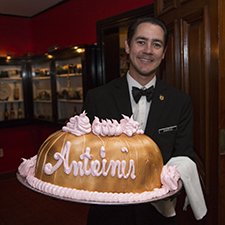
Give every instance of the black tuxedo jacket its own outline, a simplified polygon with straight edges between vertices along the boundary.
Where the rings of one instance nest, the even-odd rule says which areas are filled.
[[[164,82],[157,78],[154,95],[148,117],[146,128],[144,132],[155,141],[161,150],[164,162],[165,164],[171,157],[180,156],[187,156],[194,160],[193,145],[193,114],[191,101],[189,95]],[[97,88],[90,90],[87,94],[83,108],[92,122],[95,116],[99,117],[99,119],[115,119],[119,121],[123,118],[122,114],[130,117],[132,115],[132,111],[127,81],[126,76],[118,78],[107,84]]]
[[[193,120],[193,115],[191,101],[189,96],[183,92],[162,81],[157,78],[155,90],[151,106],[145,131],[145,134],[152,138],[157,144],[162,152],[164,163],[166,163],[171,157],[180,156],[187,156],[194,160],[193,147],[192,148],[193,136],[192,126]],[[122,114],[130,117],[132,115],[132,111],[126,75],[103,86],[90,90],[87,94],[83,108],[92,122],[95,116],[99,117],[99,119],[115,119],[119,121],[123,118]],[[140,204],[117,206],[91,205],[89,212],[87,225],[92,225],[115,224],[120,225],[128,224],[132,225],[159,224],[177,224],[172,222],[177,218],[167,218],[162,216],[152,205],[147,203],[148,204]]]

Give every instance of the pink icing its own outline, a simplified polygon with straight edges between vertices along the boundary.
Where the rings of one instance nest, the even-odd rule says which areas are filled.
[[[124,118],[120,120],[120,124],[115,120],[108,120],[110,119],[102,120],[100,121],[98,117],[95,117],[94,121],[93,121],[92,125],[90,124],[89,119],[86,115],[85,110],[82,114],[71,117],[68,123],[62,129],[63,131],[71,133],[77,136],[80,136],[91,132],[92,131],[94,135],[109,136],[118,136],[123,133],[124,133],[128,136],[132,136],[136,134],[143,134],[144,132],[141,128],[138,122],[133,120],[133,116],[129,117],[123,115]]]
[[[141,128],[139,123],[138,122],[133,120],[133,116],[132,114],[131,118],[127,117],[128,116],[123,115],[124,119],[121,119],[120,123],[122,128],[123,134],[124,132],[127,136],[131,136],[135,134],[143,134],[144,132]]]
[[[108,135],[110,136],[114,136],[116,133],[116,129],[115,124],[112,123],[112,121],[107,119],[106,122],[107,120],[109,132]]]
[[[113,125],[115,128],[115,136],[119,136],[122,132],[122,128],[120,124],[119,124],[117,120],[111,120],[113,121]]]
[[[104,120],[102,120],[101,127],[101,136],[105,136],[109,135],[110,131],[109,129],[108,122],[107,122]]]
[[[130,118],[124,115],[123,116],[124,118],[120,120],[120,122],[119,124],[116,120],[112,120],[112,121],[108,119],[100,121],[98,117],[95,117],[95,118],[92,124],[92,131],[95,135],[108,136],[118,136],[122,133],[125,133],[126,135],[131,137],[132,136],[136,134],[143,134],[144,132],[141,128],[138,122],[137,122],[133,120],[133,116]]]
[[[42,181],[32,176],[28,176],[27,181],[30,185],[38,190],[43,191],[51,195],[66,198],[73,199],[79,201],[100,202],[105,202],[116,203],[114,202],[126,203],[141,202],[146,201],[146,202],[155,198],[160,197],[168,193],[168,189],[164,187],[156,189],[153,191],[148,191],[141,193],[112,193],[92,191],[87,191],[74,189],[70,188],[62,187],[45,182]]]
[[[122,129],[119,123],[115,120],[112,121],[108,119],[100,121],[98,117],[95,117],[95,118],[92,124],[92,131],[95,135],[108,136],[118,136],[122,133]]]
[[[54,159],[58,162],[53,165],[51,163],[47,163],[44,167],[44,171],[47,175],[51,175],[56,171],[63,165],[64,173],[68,175],[68,174],[73,173],[73,176],[78,176],[82,177],[85,173],[86,176],[94,176],[98,177],[102,175],[106,177],[106,176],[111,175],[112,177],[116,176],[120,179],[122,178],[126,179],[130,176],[132,180],[136,178],[134,161],[131,158],[128,163],[124,160],[121,161],[117,160],[116,161],[112,160],[108,161],[106,158],[105,149],[103,145],[100,150],[100,155],[102,159],[101,161],[97,160],[93,160],[93,156],[90,154],[91,150],[89,147],[86,147],[85,152],[79,156],[81,161],[77,161],[73,160],[69,165],[69,159],[71,144],[69,141],[67,141],[64,148],[61,153],[57,152],[54,155]],[[128,165],[129,170],[126,170],[126,165]]]
[[[31,159],[25,160],[27,159],[22,158],[23,162],[19,165],[18,170],[21,176],[25,177],[30,176],[34,176],[35,174],[35,168],[37,157],[37,155],[34,155],[36,156],[29,158]]]
[[[80,136],[91,132],[91,125],[89,121],[89,119],[86,115],[85,110],[83,113],[78,116],[78,115],[75,116],[70,118],[70,119],[66,126],[63,127],[62,130],[73,134],[77,136]]]
[[[162,185],[170,191],[172,190],[176,190],[177,188],[178,183],[177,183],[181,176],[180,175],[179,171],[177,170],[177,166],[171,166],[165,165],[163,168],[163,169],[161,173],[161,181]]]
[[[99,135],[100,134],[102,129],[101,126],[101,122],[100,122],[98,117],[95,117],[95,118],[92,124],[92,131],[95,135]]]
[[[34,177],[34,169],[36,162],[36,156],[35,156],[28,160],[24,160],[19,167],[19,171],[20,175],[26,177],[27,182],[33,187],[38,190],[43,191],[51,195],[68,198],[81,201],[104,202],[118,202],[127,203],[148,201],[153,199],[167,194],[168,192],[176,190],[178,187],[178,179],[181,177],[175,166],[171,166],[165,165],[162,170],[161,177],[162,187],[154,189],[154,191],[146,191],[142,193],[112,193],[92,191],[86,191],[63,187],[46,182],[41,181],[41,180]]]

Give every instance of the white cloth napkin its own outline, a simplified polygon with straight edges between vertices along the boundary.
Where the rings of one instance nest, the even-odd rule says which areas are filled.
[[[186,196],[184,205],[183,210],[187,210],[187,207],[189,203],[191,207],[195,216],[196,220],[200,220],[201,219],[206,215],[207,211],[207,209],[204,198],[200,182],[196,165],[190,158],[181,156],[177,156],[179,157],[174,157],[169,160],[167,164],[168,165],[172,166],[177,165],[177,168],[181,175],[181,179],[182,179],[187,196]],[[176,215],[175,209],[176,203],[176,199],[172,200],[174,201],[167,200],[167,201],[162,200],[151,204],[161,213],[161,214],[167,217],[170,217]]]

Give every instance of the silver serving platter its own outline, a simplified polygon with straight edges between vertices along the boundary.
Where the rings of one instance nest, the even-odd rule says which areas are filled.
[[[179,194],[182,189],[183,186],[182,181],[180,178],[178,181],[178,186],[177,190],[173,191],[170,192],[160,197],[157,197],[150,200],[141,201],[129,202],[108,202],[106,201],[102,202],[94,201],[78,200],[70,198],[57,196],[52,194],[41,191],[33,187],[27,182],[25,177],[22,177],[18,172],[17,174],[17,178],[20,183],[31,190],[36,192],[47,196],[52,198],[62,200],[79,203],[93,204],[104,205],[126,205],[135,204],[148,203],[155,202],[161,200],[166,200],[173,199]]]

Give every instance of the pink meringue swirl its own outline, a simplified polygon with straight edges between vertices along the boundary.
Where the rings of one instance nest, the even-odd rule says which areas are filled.
[[[101,122],[100,122],[98,117],[95,116],[95,118],[92,124],[92,131],[95,135],[99,135],[101,132]]]
[[[110,119],[103,120],[100,122],[99,118],[95,116],[95,118],[92,124],[92,131],[95,135],[108,136],[118,136],[123,133],[130,137],[136,134],[144,134],[144,132],[141,128],[138,122],[133,120],[133,116],[130,117],[123,115],[124,118],[120,120],[120,123],[119,123],[115,120],[108,120]]]
[[[122,129],[120,125],[116,120],[112,120],[112,121],[108,119],[104,120],[100,120],[102,121],[100,122],[99,118],[95,116],[95,118],[92,124],[92,131],[95,135],[108,136],[118,136],[122,133]]]
[[[91,126],[89,119],[86,115],[85,110],[83,113],[78,116],[71,117],[69,121],[62,129],[63,131],[71,133],[77,136],[80,136],[91,132],[92,131],[94,135],[109,136],[118,136],[123,133],[130,137],[136,134],[144,134],[144,132],[141,128],[139,123],[138,122],[133,120],[133,114],[130,118],[127,116],[123,115],[123,119],[121,119],[119,124],[116,120],[111,119],[113,120],[112,121],[108,119],[104,120],[102,118],[101,123],[99,119],[99,118],[95,116],[95,118]]]
[[[137,134],[144,134],[144,132],[141,128],[139,123],[138,122],[133,120],[133,114],[130,118],[127,116],[123,115],[121,115],[125,118],[121,119],[120,123],[122,128],[122,132],[126,134],[127,136],[131,136]]]
[[[178,180],[179,180],[181,176],[178,170],[177,171],[177,166],[173,166],[165,165],[162,170],[161,175],[161,182],[164,188],[166,188],[170,191],[176,190],[178,187]]]
[[[119,124],[117,120],[111,120],[113,121],[113,125],[115,128],[115,136],[120,136],[118,135],[122,134],[122,128],[120,124]]]
[[[35,169],[37,157],[37,155],[34,156],[27,160],[27,159],[22,158],[23,162],[19,165],[18,170],[19,174],[24,177],[30,176],[34,176],[35,174]]]
[[[86,115],[85,111],[83,111],[83,113],[78,116],[78,115],[75,116],[70,118],[69,123],[68,121],[67,125],[62,128],[63,131],[71,133],[77,136],[80,136],[91,132],[91,126],[89,118]]]

